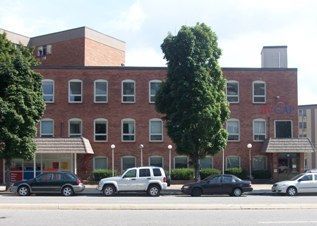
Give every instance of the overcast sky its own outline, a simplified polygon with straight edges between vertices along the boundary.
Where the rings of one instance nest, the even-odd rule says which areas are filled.
[[[178,0],[92,0],[88,1],[80,0],[26,0],[22,1],[10,0],[0,0],[0,27],[12,31],[29,36],[35,36],[82,26],[87,26],[104,33],[125,41],[127,45],[126,56],[126,66],[164,66],[165,64],[160,46],[168,32],[176,33],[182,25],[193,25],[197,22],[203,22],[210,26],[217,34],[220,47],[223,51],[220,63],[222,67],[260,67],[260,53],[263,45],[288,45],[288,67],[298,68],[299,104],[317,104],[317,69],[315,65],[317,61],[317,0]]]

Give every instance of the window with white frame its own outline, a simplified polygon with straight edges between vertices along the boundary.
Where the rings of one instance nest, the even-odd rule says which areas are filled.
[[[156,142],[163,141],[163,123],[161,119],[151,119],[149,122],[149,132],[150,132],[149,136],[149,140],[153,142]]]
[[[307,122],[299,122],[299,128],[302,129],[306,129],[307,127]]]
[[[75,119],[70,119],[69,122],[69,137],[81,137],[82,135],[82,123],[81,119],[73,118]]]
[[[96,156],[98,157],[94,157],[93,162],[94,165],[93,166],[94,170],[107,169],[108,167],[107,157],[106,157]]]
[[[227,99],[229,103],[239,103],[239,83],[236,81],[228,81],[227,84]]]
[[[98,80],[94,81],[94,102],[97,103],[107,103],[108,101],[108,82],[105,80]]]
[[[122,103],[134,103],[135,101],[135,81],[133,80],[125,80],[123,81],[122,82]]]
[[[306,116],[307,112],[306,114],[306,109],[300,109],[298,110],[299,116]]]
[[[82,81],[80,80],[70,80],[69,83],[69,103],[81,103],[82,101]]]
[[[54,121],[51,119],[42,119],[40,122],[40,137],[47,138],[53,137],[54,135]]]
[[[157,93],[160,88],[162,81],[158,80],[151,80],[149,83],[149,102],[151,103],[155,103],[155,98]]]
[[[226,159],[226,169],[233,168],[240,168],[240,157],[238,156],[228,156]]]
[[[94,120],[94,140],[97,141],[107,141],[108,139],[107,130],[108,132],[108,123],[106,119],[99,118]]]
[[[253,140],[256,141],[264,141],[266,138],[266,121],[263,119],[257,119],[253,120]]]
[[[266,83],[262,81],[254,81],[253,84],[253,103],[265,103],[266,101]]]
[[[45,79],[43,80],[42,81],[42,89],[44,101],[46,103],[53,103],[54,101],[54,81],[49,79]]]
[[[231,141],[239,141],[240,139],[240,125],[239,120],[235,119],[229,119],[226,124],[227,126],[228,136],[228,140]]]
[[[209,168],[213,168],[213,160],[211,156],[206,156],[205,158],[201,159],[200,160],[200,168],[202,169]]]
[[[150,156],[149,159],[149,165],[152,166],[163,167],[163,157],[159,156]]]
[[[129,168],[132,168],[136,166],[136,158],[133,156],[124,156],[121,158],[122,164],[122,171],[124,171]]]
[[[123,119],[122,122],[122,141],[131,142],[135,141],[135,120],[133,119]]]
[[[255,170],[267,170],[267,157],[265,156],[254,156],[252,159],[252,169]]]
[[[174,168],[187,168],[188,166],[188,157],[186,156],[176,156],[174,159]]]

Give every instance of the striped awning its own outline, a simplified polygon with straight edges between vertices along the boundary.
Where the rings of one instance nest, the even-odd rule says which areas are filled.
[[[311,142],[308,138],[286,138],[288,139],[269,138],[263,147],[263,151],[267,153],[311,153],[315,151],[314,147]]]

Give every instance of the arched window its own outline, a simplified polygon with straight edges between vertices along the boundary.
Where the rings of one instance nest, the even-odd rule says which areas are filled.
[[[228,140],[231,141],[239,141],[240,139],[240,124],[238,119],[228,119],[226,125],[228,133]]]
[[[135,103],[135,81],[133,80],[123,80],[122,83],[122,103]]]
[[[70,118],[68,125],[69,123],[68,129],[69,127],[69,137],[81,137],[82,135],[82,120],[78,118],[73,118],[71,120]]]
[[[82,91],[82,81],[77,79],[73,79],[68,82],[68,87],[69,93],[68,91],[69,96],[68,99],[69,103],[82,103],[83,98]]]
[[[255,81],[252,83],[253,97],[253,103],[265,103],[266,101],[266,83],[263,81]]]

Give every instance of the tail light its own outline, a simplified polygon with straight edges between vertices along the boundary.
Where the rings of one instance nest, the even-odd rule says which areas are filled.
[[[163,179],[163,182],[167,182],[167,180],[165,176]]]

